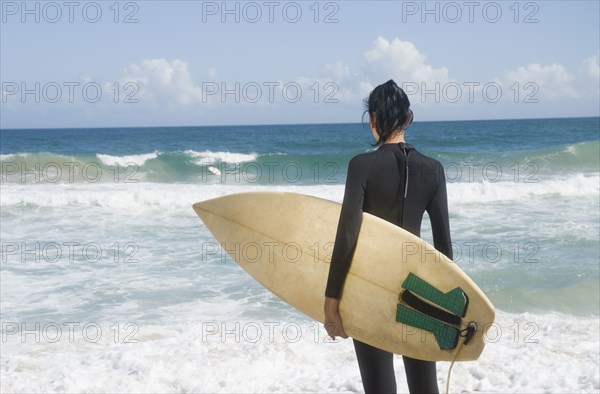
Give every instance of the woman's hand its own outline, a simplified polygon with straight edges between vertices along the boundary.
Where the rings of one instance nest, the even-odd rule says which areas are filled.
[[[324,321],[324,326],[329,336],[334,340],[336,336],[346,339],[348,336],[345,332],[343,326],[341,317],[339,313],[339,300],[334,298],[327,297],[325,298],[324,309],[325,318]]]

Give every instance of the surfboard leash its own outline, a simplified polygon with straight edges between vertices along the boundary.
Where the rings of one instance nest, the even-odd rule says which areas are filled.
[[[468,323],[466,328],[460,331],[460,336],[466,339],[460,343],[458,348],[456,352],[450,365],[447,377],[446,388],[445,392],[448,394],[449,392],[449,388],[451,376],[452,369],[457,358],[459,354],[462,349],[463,345],[467,345],[473,338],[477,330],[477,324],[472,321]]]

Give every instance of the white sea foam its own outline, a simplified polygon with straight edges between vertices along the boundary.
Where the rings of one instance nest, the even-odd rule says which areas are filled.
[[[143,154],[132,155],[118,156],[114,156],[106,154],[96,154],[96,156],[104,165],[111,166],[117,164],[120,166],[124,166],[134,164],[139,166],[143,165],[146,161],[157,158],[160,153],[156,150],[155,152]]]
[[[253,153],[239,153],[215,151],[211,151],[207,150],[203,152],[199,152],[192,150],[186,150],[184,153],[190,156],[194,159],[195,164],[200,165],[215,164],[213,163],[223,162],[237,164],[245,162],[250,162],[256,160],[259,154]]]
[[[124,242],[137,242],[136,264],[114,263],[111,255],[98,262],[86,261],[22,262],[23,255],[2,255],[9,260],[2,264],[2,340],[0,392],[359,392],[363,391],[351,341],[324,343],[324,329],[284,305],[232,263],[203,263],[201,244],[212,237],[191,210],[191,203],[240,191],[265,190],[295,191],[341,202],[344,185],[297,185],[261,186],[215,184],[188,185],[141,183],[96,184],[83,183],[56,185],[4,184],[1,191],[3,242],[29,242],[29,250],[35,241],[88,244],[97,243],[106,251],[119,241],[122,254]],[[489,330],[486,350],[478,361],[454,365],[451,392],[599,392],[599,317],[580,317],[565,313],[515,314],[498,311],[497,324]],[[511,191],[514,185],[490,184],[490,190],[479,184],[449,184],[450,203],[461,218],[459,228],[480,232],[498,217],[505,217],[504,200],[515,209],[525,209],[527,198]],[[597,200],[597,190],[588,176],[570,178],[558,188],[551,180],[525,186],[531,196],[547,197],[539,214],[546,218],[559,206],[569,205],[573,194]],[[479,189],[483,201],[499,201],[491,211],[484,203],[474,215],[480,222],[462,218],[475,205],[452,196],[460,192],[468,202]],[[502,222],[510,231],[530,231],[533,224],[557,232],[543,217],[532,224],[521,215],[513,215],[517,223]],[[408,391],[400,357],[395,358],[399,391]],[[449,363],[438,363],[438,384],[443,388]],[[492,271],[482,284],[504,288]],[[54,344],[56,327],[62,328],[62,336]],[[99,326],[103,335],[94,343],[95,336]],[[535,289],[537,296],[555,294]],[[29,333],[22,337],[22,322]],[[36,321],[40,326],[36,344]],[[38,220],[41,207],[45,220]],[[34,258],[30,252],[24,258]]]
[[[26,153],[16,153],[14,154],[0,154],[0,161],[3,161],[12,159],[16,157],[26,157],[30,154]]]
[[[14,206],[63,207],[85,206],[115,208],[130,208],[138,211],[147,208],[189,208],[193,203],[207,199],[238,192],[266,190],[273,191],[296,191],[302,193],[321,196],[334,200],[340,201],[343,194],[343,185],[331,186],[322,185],[308,186],[281,185],[271,186],[255,186],[216,184],[210,185],[188,185],[149,183],[137,183],[105,184],[81,183],[79,184],[41,184],[34,187],[21,184],[6,184],[1,190],[1,207]]]
[[[295,191],[318,196],[341,202],[344,188],[343,184],[325,185],[318,184],[302,186],[289,183],[270,185],[253,185],[241,182],[204,184],[171,184],[141,182],[137,183],[88,183],[38,184],[33,186],[19,183],[3,184],[1,206],[30,205],[41,207],[55,207],[75,205],[84,205],[119,208],[168,207],[184,207],[194,202],[226,194],[254,190]],[[536,183],[456,183],[448,184],[449,203],[453,206],[494,202],[523,202],[548,197],[570,199],[574,197],[596,199],[600,192],[600,177],[596,175],[586,175],[580,174],[566,179],[546,179]]]
[[[596,174],[578,174],[565,178],[541,178],[531,182],[460,182],[448,184],[448,196],[450,202],[459,200],[465,203],[471,202],[476,203],[528,200],[546,196],[572,198],[573,197],[597,196],[600,192],[600,177]]]
[[[19,152],[21,153],[0,154],[0,160],[5,161],[14,160],[18,158],[25,158],[34,159],[39,158],[39,164],[42,166],[51,162],[52,164],[58,160],[64,160],[68,161],[73,162],[77,160],[74,155],[69,155],[47,152],[38,152],[34,153],[30,152]]]
[[[301,318],[285,321],[261,320],[222,320],[216,317],[208,320],[160,325],[130,325],[120,322],[92,325],[84,335],[83,326],[63,325],[62,334],[56,342],[56,324],[44,332],[43,325],[38,332],[40,343],[35,343],[34,325],[30,324],[31,332],[24,337],[17,331],[3,334],[1,392],[320,392],[362,392],[362,386],[351,340],[342,340],[337,343],[327,343],[322,325]],[[478,361],[456,363],[453,369],[450,392],[591,392],[600,390],[598,340],[599,321],[597,317],[584,318],[561,314],[507,314],[499,311],[496,322],[488,333],[486,349]],[[405,393],[407,389],[401,358],[396,355],[395,360],[398,390]],[[449,363],[441,361],[438,365],[438,385],[442,390],[445,385]],[[67,327],[73,327],[70,338]],[[4,325],[14,331],[16,327]],[[96,341],[98,331],[102,336]]]

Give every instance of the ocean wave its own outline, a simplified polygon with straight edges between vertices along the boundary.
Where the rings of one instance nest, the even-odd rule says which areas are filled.
[[[156,151],[152,153],[140,154],[136,155],[116,156],[105,154],[96,154],[96,156],[103,164],[107,166],[111,166],[116,164],[120,166],[127,166],[132,164],[140,166],[147,162],[146,161],[157,158],[159,153],[160,152]]]
[[[194,159],[194,163],[201,166],[223,162],[237,164],[245,162],[250,162],[256,160],[259,155],[255,153],[237,153],[225,151],[221,152],[219,151],[215,152],[208,150],[203,152],[199,152],[191,150],[186,150],[184,153]]]
[[[265,153],[212,150],[199,151],[184,150],[180,151],[158,151],[125,155],[98,153],[91,155],[67,155],[48,152],[38,153],[26,152],[2,155],[2,182],[31,184],[44,183],[94,182],[105,183],[126,180],[139,182],[218,184],[258,184],[266,186],[276,184],[344,184],[348,162],[353,155],[349,153],[325,154],[316,153],[303,155],[275,152]],[[600,172],[600,141],[589,141],[530,151],[519,151],[492,153],[472,153],[458,152],[432,155],[443,163],[448,184],[480,184],[474,187],[476,193],[487,193],[491,183],[510,182],[516,184],[538,183],[543,180],[564,178],[583,174],[592,175]],[[528,186],[518,185],[521,189]]]
[[[256,190],[293,191],[306,192],[310,194],[317,193],[324,198],[340,202],[343,196],[344,183],[304,185],[292,182],[268,185],[240,183],[212,183],[209,179],[205,183],[187,184],[176,184],[141,182],[103,183],[41,184],[35,186],[24,184],[3,184],[1,206],[57,207],[74,205],[83,205],[120,208],[168,207],[189,207],[190,203],[226,194]],[[568,178],[541,180],[535,183],[456,183],[448,185],[449,204],[454,206],[475,203],[480,204],[494,202],[517,202],[556,198],[565,200],[574,198],[597,199],[600,192],[600,175],[591,175],[580,174]]]
[[[238,167],[242,164],[260,160],[260,155],[256,153],[238,153],[226,151],[208,151],[201,152],[188,150],[184,151],[165,152],[157,151],[147,153],[124,155],[116,155],[101,153],[69,156],[50,152],[4,154],[1,158],[1,171],[2,183],[40,184],[49,183],[101,183],[129,181],[138,182],[162,182],[166,183],[193,182],[198,178],[204,179],[215,174],[220,175],[220,171],[215,171],[216,167],[226,167],[228,173],[244,171]]]
[[[199,201],[237,192],[258,191],[295,191],[306,194],[323,196],[336,201],[340,201],[343,193],[343,186],[326,186],[322,185],[310,186],[278,185],[267,187],[258,185],[254,186],[217,184],[213,185],[173,184],[149,183],[125,183],[121,184],[92,184],[40,185],[34,188],[27,185],[8,184],[1,189],[0,207],[55,208],[77,206],[102,207],[128,210],[132,212],[137,212],[141,210],[157,208],[162,209],[191,209],[192,204]]]
[[[493,171],[498,168],[502,169],[505,174],[513,174],[514,176],[566,174],[600,171],[600,141],[587,141],[573,144],[564,144],[541,149],[521,151],[502,151],[493,153],[485,152],[455,152],[438,154],[435,152],[431,152],[433,156],[439,159],[447,170],[454,170],[458,167],[477,171],[487,168]]]
[[[527,155],[527,160],[539,163],[541,168],[550,171],[564,170],[569,171],[575,170],[584,171],[600,171],[600,156],[598,153],[600,150],[600,141],[588,141],[568,145],[564,145],[551,149],[546,149],[533,152]]]
[[[533,178],[528,182],[518,181],[494,182],[464,182],[452,183],[448,185],[448,197],[450,202],[459,201],[463,203],[480,203],[514,201],[524,201],[546,197],[572,198],[577,197],[593,197],[597,198],[600,193],[600,175],[596,174],[578,174],[568,177],[542,178]]]
[[[0,154],[0,161],[11,160],[15,159],[20,157],[25,158],[31,154],[29,153],[15,153],[13,154]]]

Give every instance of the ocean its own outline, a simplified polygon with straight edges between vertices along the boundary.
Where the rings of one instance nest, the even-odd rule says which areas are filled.
[[[374,149],[367,124],[349,124],[0,130],[1,319],[0,388],[2,392],[357,392],[363,391],[351,340],[327,341],[324,328],[287,305],[252,279],[223,252],[191,208],[195,202],[232,193],[257,190],[293,191],[342,202],[348,160],[354,155]],[[407,131],[406,139],[420,151],[441,161],[445,168],[455,262],[476,281],[497,308],[497,319],[486,335],[486,347],[479,361],[456,363],[452,373],[451,392],[600,392],[600,117],[585,118],[432,122],[416,122]],[[401,360],[396,356],[398,391],[408,391]],[[438,364],[439,387],[444,389],[449,362]],[[422,237],[431,242],[430,220],[424,216]]]

